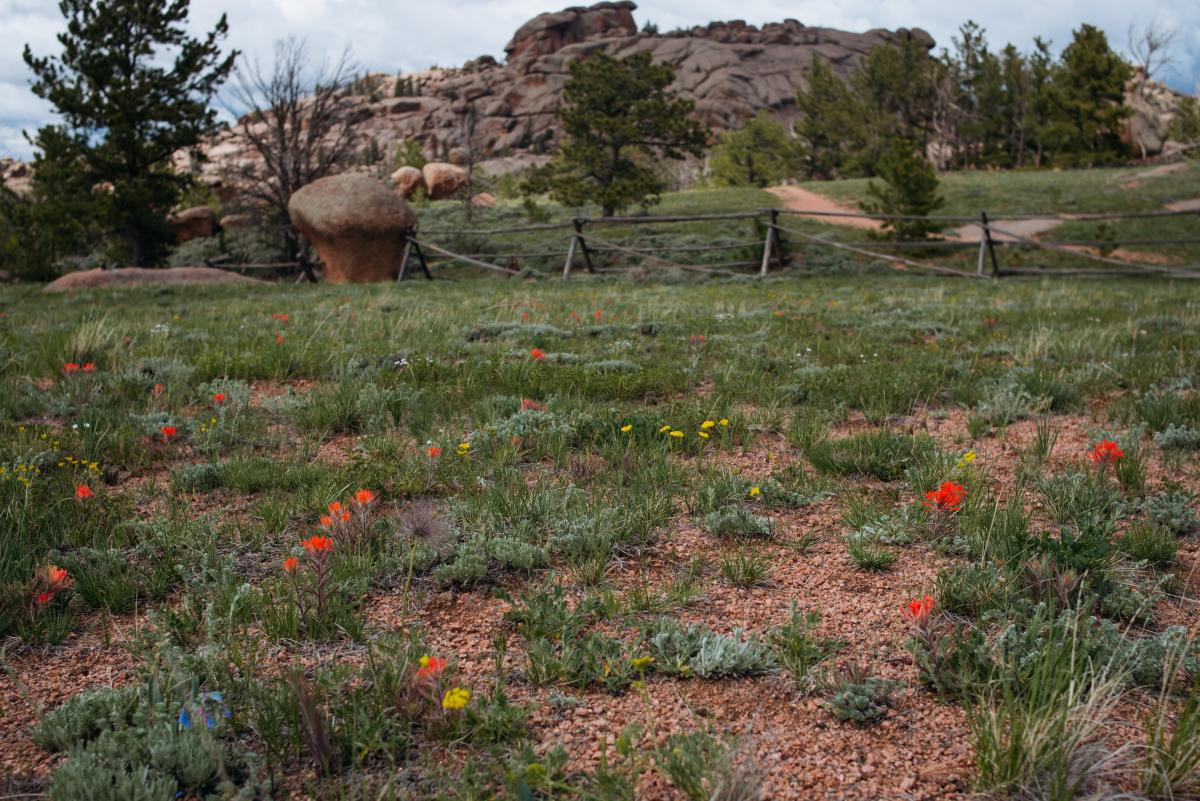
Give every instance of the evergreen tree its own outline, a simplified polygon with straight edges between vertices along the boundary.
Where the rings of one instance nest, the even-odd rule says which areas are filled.
[[[879,174],[883,181],[881,185],[872,180],[868,186],[869,200],[862,205],[865,210],[873,214],[916,216],[927,216],[944,206],[944,198],[938,193],[939,183],[935,172],[915,142],[898,138],[888,145],[879,161]],[[898,240],[922,240],[942,229],[943,225],[934,221],[916,219],[912,220],[887,220],[882,224]]]
[[[1131,76],[1131,68],[1109,47],[1105,33],[1090,25],[1085,24],[1075,32],[1073,41],[1062,53],[1060,67],[1054,72],[1051,87],[1052,120],[1045,133],[1056,151],[1055,158],[1059,163],[1089,165],[1112,161],[1125,154],[1126,148],[1121,138],[1124,120],[1131,113],[1124,105],[1124,88]]]
[[[942,64],[930,57],[924,45],[914,39],[906,39],[890,44],[872,48],[849,81],[858,101],[854,109],[866,134],[863,145],[848,162],[850,169],[859,174],[877,175],[880,160],[895,140],[903,140],[913,143],[924,152],[935,134],[936,113],[943,76]]]
[[[236,53],[221,55],[219,42],[228,32],[224,15],[204,38],[196,39],[185,32],[190,0],[61,0],[59,7],[68,27],[58,37],[63,52],[57,57],[36,58],[27,45],[23,57],[34,74],[33,92],[51,103],[63,122],[41,128],[31,142],[40,149],[35,161],[35,185],[40,196],[52,198],[86,185],[87,211],[109,235],[117,257],[141,267],[159,261],[174,240],[166,218],[191,181],[171,169],[171,158],[177,151],[195,147],[215,125],[215,115],[208,102],[232,69]]]
[[[814,54],[810,63],[804,72],[804,84],[797,90],[796,105],[800,115],[795,125],[795,132],[806,150],[809,178],[830,179],[836,176],[845,160],[846,152],[862,143],[861,120],[855,109],[855,100],[847,84],[835,74],[827,61]]]
[[[578,206],[591,201],[601,206],[606,217],[633,204],[653,203],[666,186],[654,162],[702,155],[708,132],[690,116],[695,104],[676,97],[667,89],[674,79],[674,69],[668,64],[654,64],[648,51],[617,60],[600,51],[570,65],[570,74],[563,91],[563,103],[558,115],[566,140],[554,162],[530,176],[524,190],[533,193],[547,192],[565,205]]]
[[[763,109],[740,129],[724,133],[713,150],[710,165],[714,177],[718,183],[731,186],[753,186],[764,187],[795,175],[803,166],[803,147],[801,143],[790,138],[783,126]]]

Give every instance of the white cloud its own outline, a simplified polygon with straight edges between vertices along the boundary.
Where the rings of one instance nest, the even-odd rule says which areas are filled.
[[[227,45],[267,61],[274,41],[291,35],[307,40],[311,54],[334,56],[348,46],[355,61],[366,69],[389,72],[417,70],[436,64],[454,66],[484,53],[503,58],[503,47],[518,26],[536,14],[572,4],[561,0],[449,0],[241,0],[192,0],[191,27],[198,33],[211,27],[225,9],[231,30]],[[1024,49],[1030,47],[1035,34],[1051,40],[1058,49],[1070,40],[1071,30],[1086,21],[1105,29],[1114,48],[1124,49],[1129,22],[1155,20],[1180,29],[1175,45],[1176,63],[1167,77],[1176,88],[1193,91],[1200,74],[1200,32],[1191,3],[1174,0],[1143,0],[1136,7],[1111,0],[977,0],[966,5],[931,0],[744,0],[734,5],[725,0],[645,0],[634,14],[640,24],[652,20],[662,31],[736,17],[757,24],[793,17],[808,25],[860,31],[872,28],[920,27],[930,32],[941,46],[948,46],[959,25],[970,17],[987,29],[990,42],[997,48],[1010,41]],[[7,129],[35,126],[48,118],[45,106],[28,92],[29,73],[20,56],[26,41],[39,56],[56,52],[55,33],[62,27],[56,4],[48,0],[0,0],[0,29],[10,35],[0,54],[0,125]],[[0,137],[0,151],[28,155],[22,140]]]

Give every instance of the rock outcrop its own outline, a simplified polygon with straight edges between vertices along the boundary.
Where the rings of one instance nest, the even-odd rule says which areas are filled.
[[[464,167],[448,163],[431,162],[424,165],[422,172],[424,184],[429,198],[433,200],[450,199],[467,186],[469,178],[467,171]]]
[[[1150,80],[1145,80],[1140,68],[1126,86],[1125,103],[1131,112],[1126,121],[1125,138],[1137,156],[1144,158],[1161,155],[1167,148],[1170,128],[1181,107],[1183,96],[1163,84]]]
[[[417,190],[425,188],[425,181],[421,170],[411,166],[402,166],[390,175],[395,190],[403,197],[410,200]]]
[[[25,162],[9,158],[0,158],[0,184],[20,196],[27,196],[32,190],[32,166]]]
[[[68,273],[45,286],[45,292],[65,292],[95,289],[131,288],[141,286],[165,286],[211,284],[262,285],[262,281],[235,273],[214,268],[203,267],[147,268],[128,267],[108,270],[92,269]]]
[[[416,226],[416,216],[403,200],[380,181],[361,173],[342,173],[317,180],[296,192],[289,203],[289,211],[292,221],[317,252],[324,265],[325,279],[332,283],[362,283],[392,280],[398,273],[407,231]]]
[[[902,39],[914,39],[931,48],[934,41],[921,29],[849,33],[788,20],[759,27],[740,21],[718,22],[662,34],[637,31],[633,1],[622,0],[539,15],[520,27],[506,46],[504,63],[483,55],[456,69],[434,69],[400,76],[379,74],[360,81],[361,91],[346,100],[344,113],[359,137],[364,153],[378,159],[377,170],[384,177],[398,145],[408,139],[419,142],[427,159],[461,163],[466,150],[478,169],[514,172],[543,160],[559,135],[555,116],[572,62],[600,49],[618,58],[648,50],[656,61],[672,64],[676,72],[675,90],[695,102],[697,115],[716,132],[736,127],[762,109],[768,109],[787,124],[795,118],[794,96],[813,57],[826,60],[839,75],[847,76],[871,48]],[[227,166],[242,165],[255,157],[235,128],[219,135],[205,150],[209,161],[194,166],[209,184],[220,185]]]
[[[214,210],[206,206],[201,206],[184,210],[172,215],[168,221],[178,241],[182,243],[194,239],[212,236],[217,232],[218,228],[217,216]]]

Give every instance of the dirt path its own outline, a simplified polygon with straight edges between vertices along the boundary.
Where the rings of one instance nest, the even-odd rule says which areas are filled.
[[[862,210],[855,206],[843,205],[823,195],[795,186],[775,186],[766,190],[782,200],[784,208],[795,211],[806,211],[830,213],[844,213],[861,214]],[[834,224],[869,230],[882,230],[879,221],[860,217],[832,217],[802,214],[798,216]]]
[[[776,186],[767,190],[780,199],[786,209],[802,212],[849,213],[862,213],[857,206],[840,203],[821,194],[794,186]],[[993,229],[993,240],[1000,242],[1016,242],[1018,237],[1032,239],[1053,230],[1069,219],[1069,214],[1062,217],[1044,217],[1015,220],[999,220],[997,226],[1004,234]],[[798,216],[831,224],[876,231],[882,228],[880,221],[859,217],[831,217],[820,214],[800,214]],[[1171,259],[1160,254],[1120,249],[1111,254],[1113,258],[1153,264],[1171,263]],[[944,231],[945,240],[978,243],[981,238],[981,229],[972,223]],[[1200,211],[1200,197],[1167,203],[1164,208],[1170,211]],[[1147,177],[1174,172],[1186,166],[1171,164],[1157,168],[1141,175]],[[1092,249],[1077,247],[1082,252],[1097,252]]]
[[[839,203],[823,195],[795,186],[776,186],[767,190],[779,198],[786,209],[803,212],[848,213],[862,213],[858,207]],[[1022,237],[1033,237],[1057,227],[1063,221],[1055,218],[1037,218],[1035,219],[1004,221],[1000,226],[1005,230]],[[833,217],[802,214],[798,216],[830,223],[868,230],[881,230],[880,221],[859,217]],[[969,224],[945,231],[945,237],[950,240],[965,242],[980,242],[980,228]],[[997,241],[1014,241],[1012,236],[994,234],[993,239]]]
[[[1200,211],[1200,198],[1192,198],[1183,200],[1175,201],[1166,204],[1165,209],[1169,211]]]

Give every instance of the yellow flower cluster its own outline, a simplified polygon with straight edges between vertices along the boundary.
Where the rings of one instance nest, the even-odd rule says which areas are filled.
[[[729,420],[726,418],[722,418],[717,421],[707,419],[702,422],[697,433],[700,438],[706,440],[711,437],[711,430],[717,426],[724,427],[729,427]],[[658,429],[659,434],[664,433],[673,438],[679,439],[684,437],[684,432],[678,429],[674,429],[670,424],[665,424]],[[622,433],[629,433],[632,429],[632,424],[627,424],[620,429]]]
[[[460,687],[455,687],[447,690],[443,696],[442,705],[443,709],[448,710],[458,710],[464,708],[469,701],[470,695],[469,691]]]
[[[457,447],[457,451],[459,455],[464,456],[468,455],[470,451],[471,446],[469,442],[461,442]]]
[[[0,480],[6,481],[13,480],[27,487],[31,484],[33,478],[38,476],[42,473],[39,468],[32,464],[17,463],[11,470],[0,464]]]
[[[201,423],[199,427],[199,432],[203,433],[207,432],[210,428],[215,428],[218,419],[216,416],[212,416],[209,420],[207,424]]]
[[[64,468],[68,466],[75,468],[84,469],[94,473],[99,471],[98,462],[78,459],[72,456],[65,456],[56,464],[60,468]]]
[[[959,469],[964,468],[977,459],[977,452],[969,450],[962,455],[957,465]]]

